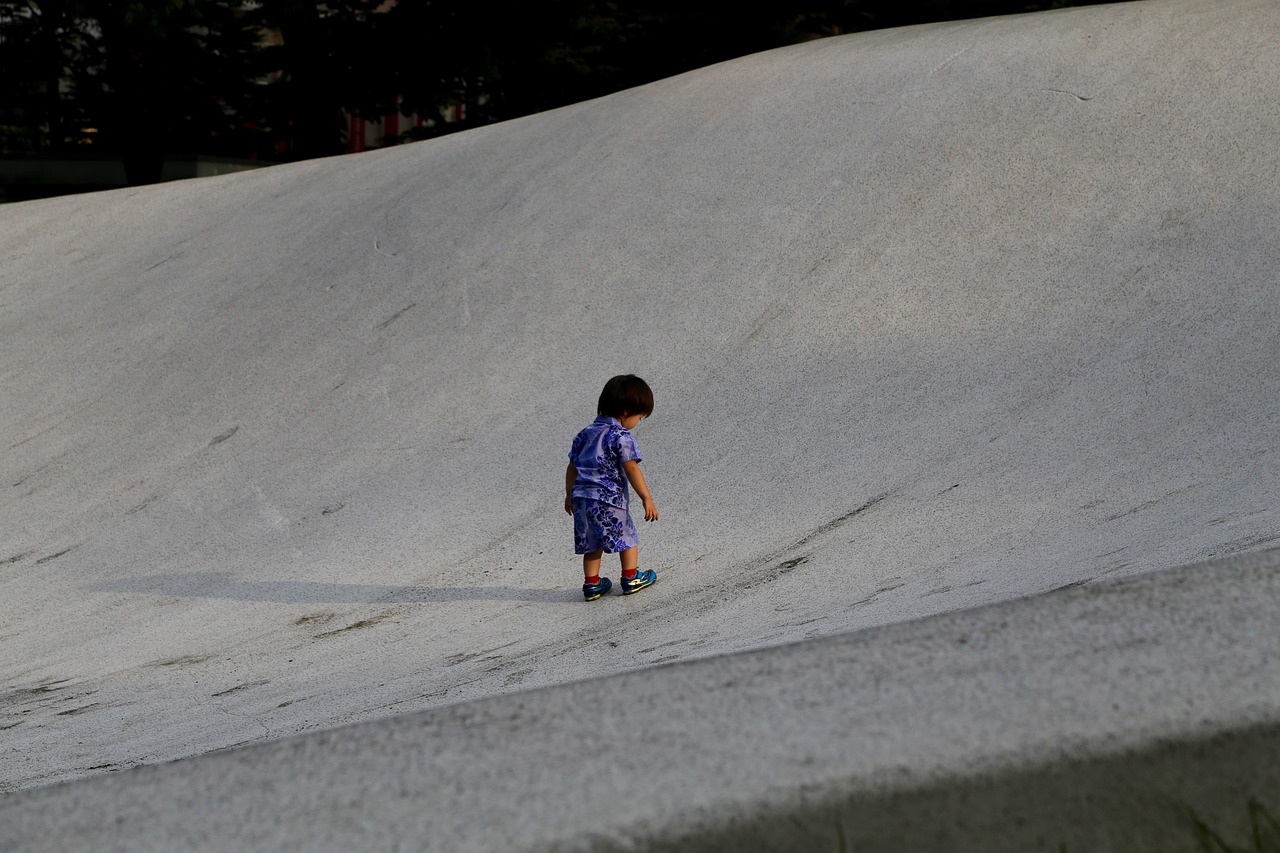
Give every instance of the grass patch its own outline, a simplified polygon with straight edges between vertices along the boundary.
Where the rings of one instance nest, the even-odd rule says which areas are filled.
[[[1280,826],[1272,815],[1255,799],[1250,799],[1248,806],[1252,846],[1246,848],[1229,844],[1189,808],[1188,815],[1193,826],[1198,840],[1204,853],[1280,853]]]
[[[1280,824],[1262,804],[1252,797],[1248,803],[1251,845],[1246,847],[1229,843],[1190,808],[1186,809],[1190,830],[1198,843],[1201,853],[1280,853]],[[1059,844],[1058,853],[1069,853],[1067,844]],[[1151,853],[1167,853],[1161,849],[1156,849]]]

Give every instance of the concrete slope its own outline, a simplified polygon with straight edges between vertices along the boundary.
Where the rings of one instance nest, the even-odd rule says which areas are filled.
[[[11,790],[535,687],[877,626],[1267,547],[1280,539],[1280,372],[1275,367],[1280,216],[1280,108],[1274,99],[1280,8],[1264,0],[1158,0],[867,34],[764,53],[576,106],[429,143],[201,181],[0,208],[0,673],[0,787]],[[583,605],[561,491],[567,442],[591,417],[604,379],[636,371],[656,388],[657,412],[636,432],[663,519],[642,529],[642,561],[662,578],[648,593]]]

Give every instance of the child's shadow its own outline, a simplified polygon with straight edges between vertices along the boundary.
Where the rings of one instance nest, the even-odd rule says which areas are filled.
[[[238,579],[230,572],[209,571],[143,576],[105,582],[87,587],[92,592],[138,593],[172,597],[186,597],[294,604],[357,604],[436,603],[486,600],[536,602],[564,602],[576,600],[576,589],[542,589],[506,586],[470,586],[442,587],[329,583],[291,580],[261,581]]]

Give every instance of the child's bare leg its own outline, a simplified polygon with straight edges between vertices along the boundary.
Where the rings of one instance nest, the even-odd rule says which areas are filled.
[[[620,552],[621,567],[624,574],[632,574],[637,570],[638,564],[638,546],[633,546]]]
[[[584,578],[599,577],[603,549],[597,549],[596,551],[583,555],[583,560]]]

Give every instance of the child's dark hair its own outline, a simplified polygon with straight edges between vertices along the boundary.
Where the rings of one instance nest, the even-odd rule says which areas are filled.
[[[653,394],[647,383],[637,376],[628,374],[613,377],[605,385],[598,402],[598,416],[619,418],[624,414],[640,414],[646,417],[652,414],[654,406]]]

